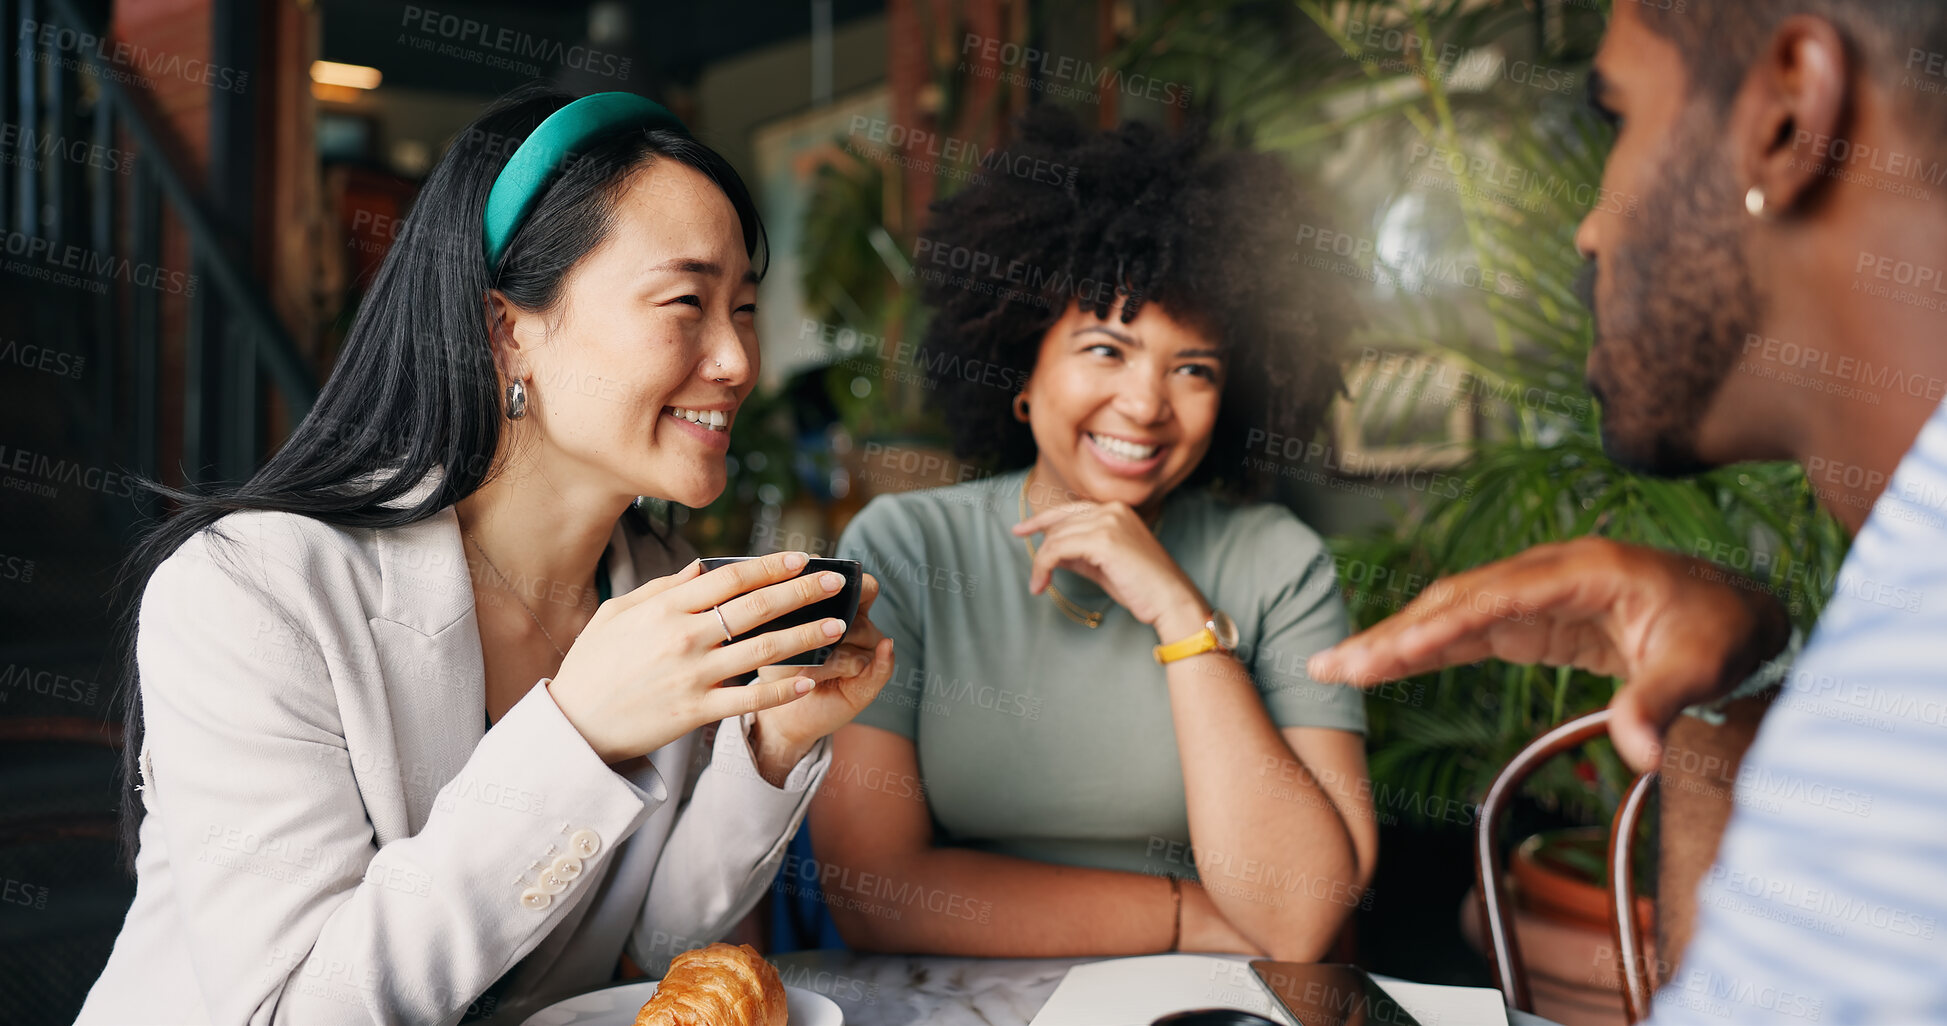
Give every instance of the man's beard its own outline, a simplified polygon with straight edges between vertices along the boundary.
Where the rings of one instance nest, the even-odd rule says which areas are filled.
[[[1646,194],[1638,231],[1613,249],[1609,300],[1595,316],[1597,342],[1589,358],[1589,387],[1602,406],[1601,431],[1604,449],[1620,466],[1643,473],[1670,476],[1694,473],[1712,466],[1697,453],[1698,428],[1716,392],[1737,361],[1742,341],[1757,323],[1758,299],[1743,257],[1743,205],[1714,139],[1718,128],[1700,104],[1685,115],[1676,132],[1673,161],[1659,186]]]

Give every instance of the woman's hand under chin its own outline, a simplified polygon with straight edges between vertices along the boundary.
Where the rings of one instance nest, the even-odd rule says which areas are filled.
[[[1011,528],[1021,538],[1044,532],[1030,571],[1029,591],[1038,596],[1050,586],[1053,570],[1066,569],[1094,581],[1139,621],[1156,628],[1167,642],[1194,632],[1208,614],[1204,597],[1130,505],[1119,502],[1076,502],[1045,510]]]
[[[758,669],[759,681],[808,676],[817,683],[812,692],[788,704],[757,712],[752,744],[760,772],[776,786],[818,741],[849,722],[871,702],[890,678],[894,664],[893,643],[871,622],[868,613],[880,590],[876,578],[863,574],[859,613],[824,665],[809,667],[770,666]]]

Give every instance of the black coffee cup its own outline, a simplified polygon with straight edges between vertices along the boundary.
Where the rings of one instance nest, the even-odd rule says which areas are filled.
[[[1241,1010],[1218,1008],[1211,1008],[1178,1012],[1153,1020],[1150,1026],[1279,1026],[1276,1022],[1257,1014]]]
[[[861,599],[863,568],[858,560],[813,557],[798,576],[829,571],[840,573],[846,579],[843,587],[831,597],[814,602],[751,628],[731,639],[732,644],[769,632],[816,622],[828,618],[839,618],[849,626],[857,615]],[[838,645],[835,643],[783,658],[773,665],[792,666],[819,666],[825,663]],[[763,557],[757,556],[704,557],[701,562],[704,573],[732,563]]]

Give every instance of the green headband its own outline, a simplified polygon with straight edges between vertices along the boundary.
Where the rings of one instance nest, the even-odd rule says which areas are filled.
[[[598,139],[627,130],[661,128],[688,134],[681,121],[661,105],[633,93],[616,91],[593,94],[573,101],[543,120],[518,148],[495,179],[486,204],[484,218],[486,259],[490,270],[498,264],[514,234],[543,191],[567,161]]]

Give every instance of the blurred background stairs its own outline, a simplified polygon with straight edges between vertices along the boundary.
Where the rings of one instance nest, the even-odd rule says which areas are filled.
[[[122,698],[114,642],[119,562],[156,506],[131,474],[181,485],[245,477],[316,394],[314,365],[300,354],[264,283],[282,270],[259,230],[284,199],[272,163],[311,156],[255,143],[260,126],[293,96],[287,50],[266,41],[278,29],[287,40],[297,7],[217,0],[140,4],[97,0],[0,0],[0,14],[18,26],[16,45],[0,58],[0,466],[0,899],[0,1024],[70,1023],[109,954],[135,889],[118,856]],[[114,48],[79,42],[112,36],[137,48],[257,76],[253,89],[226,92],[185,76],[134,76],[112,65]]]

